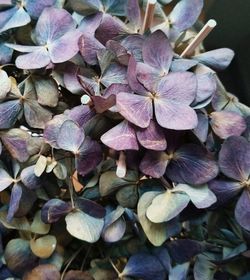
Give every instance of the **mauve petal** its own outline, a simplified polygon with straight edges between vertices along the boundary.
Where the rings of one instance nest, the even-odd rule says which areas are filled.
[[[50,59],[48,51],[47,52],[46,48],[43,47],[38,50],[37,51],[22,55],[19,55],[16,60],[15,62],[17,67],[21,69],[38,69],[42,68],[46,66],[50,63]]]
[[[196,77],[193,73],[189,72],[177,72],[175,73],[170,73],[166,76],[161,79],[156,89],[156,93],[159,95],[159,99],[164,99],[164,100],[177,102],[183,105],[190,105],[195,98],[197,89],[197,81]]]
[[[139,148],[136,137],[136,134],[134,128],[130,125],[128,121],[125,120],[107,132],[103,135],[102,134],[101,140],[104,144],[113,149],[118,151],[131,149],[129,150],[138,150]]]
[[[33,190],[41,187],[43,181],[41,177],[37,177],[34,172],[35,165],[34,165],[27,167],[23,169],[20,175],[21,180],[22,182],[28,189]]]
[[[75,28],[75,24],[73,19],[71,15],[65,10],[52,7],[48,8],[45,8],[39,18],[35,29],[35,33],[36,39],[40,46],[41,45],[46,45],[47,43],[51,43],[57,39],[61,37],[66,33],[73,30]]]
[[[20,202],[22,195],[22,188],[19,184],[15,184],[12,189],[11,192],[7,217],[7,221],[10,222],[13,218],[15,214],[18,210]]]
[[[142,61],[142,47],[144,42],[144,38],[142,35],[138,34],[132,34],[134,35],[130,35],[124,38],[121,43],[129,53],[133,54],[132,55],[136,60],[137,61]]]
[[[155,112],[156,118],[159,125],[165,128],[176,130],[187,130],[195,128],[198,124],[198,119],[196,114],[194,110],[190,107],[186,105],[181,105],[183,104],[172,102],[174,101],[169,101],[166,99],[156,99],[154,100]]]
[[[198,60],[199,62],[204,64],[213,69],[218,70],[223,70],[228,67],[232,60],[234,56],[235,55],[233,50],[226,48],[220,48],[222,49],[218,49],[210,51],[194,56],[193,59]]]
[[[169,159],[167,154],[163,152],[153,151],[147,151],[140,164],[140,170],[146,175],[150,176],[154,178],[159,178],[164,175],[167,166],[169,162]]]
[[[61,63],[66,61],[70,59],[78,53],[79,49],[78,42],[81,35],[80,31],[75,30],[67,33],[63,35],[63,36],[56,40],[52,43],[48,45],[48,49],[52,63]]]
[[[68,117],[77,123],[80,127],[84,127],[88,122],[90,120],[95,116],[95,111],[87,105],[80,105],[73,107],[68,113]]]
[[[94,36],[96,30],[99,26],[102,20],[103,14],[104,13],[99,12],[93,15],[90,15],[83,18],[78,28],[83,34],[87,34],[93,36]]]
[[[101,147],[98,142],[94,141],[87,137],[84,141],[80,148],[80,153],[78,157],[76,159],[76,168],[79,174],[83,176],[94,170],[101,161],[102,159],[102,151]]]
[[[148,37],[145,41],[142,50],[143,58],[144,62],[164,73],[168,73],[173,57],[173,51],[169,41],[167,37],[161,30],[157,30]]]
[[[99,95],[100,88],[100,84],[94,79],[85,77],[86,76],[78,75],[79,81],[81,85],[82,86],[84,91],[89,95]]]
[[[147,91],[137,79],[137,74],[136,76],[137,68],[137,63],[134,57],[131,55],[128,66],[127,73],[127,78],[129,85],[133,91],[139,94],[147,94]]]
[[[153,116],[153,110],[152,101],[150,97],[142,96],[134,94],[126,93],[118,93],[116,101],[116,105],[120,114],[126,119],[136,125],[142,128],[144,128],[148,127]]]
[[[235,210],[235,217],[238,223],[245,229],[249,231],[250,231],[250,193],[248,189],[245,189],[241,195],[236,205]]]
[[[4,102],[0,104],[0,129],[5,129],[10,128],[14,125],[17,120],[18,116],[20,113],[22,109],[22,105],[20,101],[18,100],[9,100],[11,101]]]
[[[219,170],[217,163],[211,153],[201,146],[194,144],[185,144],[180,148],[173,154],[173,158],[167,168],[166,173],[169,178],[174,181],[180,183],[184,183],[197,185],[206,183],[211,180],[215,178],[218,174]]]
[[[165,150],[167,146],[167,142],[164,133],[157,123],[151,120],[150,123],[149,127],[148,127],[144,129],[138,129],[136,133],[138,140],[142,146],[143,146],[148,149],[152,150],[161,151]]]
[[[81,54],[83,58],[88,64],[92,65],[96,65],[98,62],[97,56],[97,52],[102,49],[104,49],[104,47],[94,36],[90,35],[86,34],[88,35],[82,35],[79,40],[79,49]]]
[[[211,180],[208,184],[209,188],[214,192],[217,198],[217,202],[216,202],[215,206],[219,206],[223,205],[228,202],[228,201],[234,197],[236,197],[238,194],[242,189],[242,187],[239,182],[232,181],[228,181],[215,179],[216,180]]]
[[[225,139],[231,136],[239,136],[245,131],[247,126],[246,125],[245,119],[240,115],[236,113],[223,111],[219,111],[221,112],[212,112],[210,115],[211,121],[210,119],[210,124],[215,134],[221,138],[221,139]]]
[[[82,129],[74,122],[70,120],[68,120],[64,122],[59,131],[57,139],[57,143],[60,148],[65,150],[70,151],[76,154],[79,153],[79,149],[84,140],[85,136],[83,129]],[[71,136],[74,135],[74,137]]]
[[[139,4],[138,0],[128,0],[127,9],[127,17],[130,23],[137,29],[140,27],[141,21],[141,13]]]
[[[126,78],[127,68],[124,66],[117,63],[111,63],[107,69],[105,71],[101,79],[101,83],[106,87],[108,87],[113,84],[116,83],[126,84],[127,82]]]
[[[250,143],[244,138],[240,136],[232,136],[225,140],[222,146],[221,150],[219,154],[219,165],[222,172],[227,176],[238,181],[243,181],[247,180],[250,174]]]
[[[176,5],[169,16],[171,24],[180,32],[185,30],[192,26],[196,21],[201,12],[203,5],[203,0],[182,0]]]
[[[208,117],[207,115],[201,112],[199,112],[197,113],[198,121],[198,126],[193,129],[193,133],[197,136],[200,141],[204,143],[207,139],[208,133],[209,124]]]

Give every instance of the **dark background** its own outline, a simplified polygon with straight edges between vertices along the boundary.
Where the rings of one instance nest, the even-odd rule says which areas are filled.
[[[205,41],[204,43],[206,50],[211,50],[217,48],[227,47],[233,49],[235,52],[235,57],[228,69],[218,74],[220,77],[227,90],[239,97],[240,101],[250,106],[250,0],[207,0],[204,11],[205,20],[213,18],[217,21],[217,26]]]

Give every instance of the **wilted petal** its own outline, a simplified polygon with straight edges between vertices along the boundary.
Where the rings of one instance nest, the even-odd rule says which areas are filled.
[[[77,123],[80,127],[84,127],[88,122],[90,120],[95,116],[95,113],[93,109],[92,109],[87,105],[78,105],[80,106],[76,106],[69,111],[68,116],[71,119]]]
[[[220,48],[222,49],[218,49],[210,51],[194,56],[193,59],[195,59],[213,69],[218,70],[223,70],[228,67],[232,60],[234,56],[234,51],[230,49],[226,48]]]
[[[56,3],[56,0],[45,0],[41,1],[33,0],[27,0],[25,3],[25,7],[29,15],[33,18],[37,19],[40,15],[44,9],[44,8],[52,6]]]
[[[101,147],[98,142],[94,141],[89,138],[86,138],[80,148],[80,153],[76,160],[76,168],[79,174],[83,176],[94,170],[101,161],[102,159],[102,152]]]
[[[159,127],[157,123],[151,120],[149,127],[148,127],[144,129],[138,129],[136,133],[138,140],[142,146],[143,146],[148,149],[153,150],[157,150],[161,151],[166,149],[167,145],[166,139],[162,129]]]
[[[7,188],[7,187],[13,183],[13,179],[1,166],[0,171],[0,191],[2,191]]]
[[[42,13],[37,22],[36,28],[35,29],[35,33],[36,39],[40,46],[41,45],[46,45],[47,43],[51,43],[63,36],[66,33],[73,30],[75,26],[75,24],[71,15],[65,10],[52,7],[48,8],[45,8]]]
[[[136,66],[136,77],[141,84],[149,91],[151,92],[155,92],[156,87],[157,89],[157,84],[161,78],[159,70],[148,65],[144,63],[138,62]]]
[[[169,178],[175,182],[192,184],[196,185],[199,184],[203,184],[208,182],[216,177],[219,171],[218,166],[212,154],[204,148],[198,145],[194,144],[185,144],[179,149],[174,153],[173,158],[167,168],[166,173]]]
[[[11,101],[4,102],[0,104],[0,129],[4,129],[11,128],[15,123],[22,109],[22,105],[20,101],[18,100],[9,100]]]
[[[106,98],[104,98],[101,96],[92,96],[92,100],[94,104],[95,111],[98,113],[102,113],[108,110],[116,104],[116,97],[115,95],[111,95]]]
[[[126,84],[127,82],[126,77],[127,73],[127,69],[125,66],[115,63],[113,63],[109,65],[109,66],[106,70],[101,79],[101,83],[106,87],[107,87],[115,83]]]
[[[198,63],[197,61],[189,59],[185,59],[179,58],[180,59],[176,59],[172,61],[171,68],[171,72],[184,72],[197,65]]]
[[[0,86],[1,84],[0,93],[0,99],[4,99],[9,91],[10,91],[11,87],[11,78],[10,80],[7,74],[4,70],[0,70]]]
[[[25,280],[40,279],[38,280],[44,279],[48,279],[59,280],[60,278],[60,274],[57,267],[55,265],[49,264],[40,264],[27,273],[23,279]]]
[[[162,152],[152,151],[148,151],[145,155],[140,164],[140,170],[146,175],[152,176],[154,178],[159,178],[164,175],[167,166],[169,161],[168,155],[166,153]]]
[[[126,93],[119,93],[116,100],[118,104],[116,104],[120,114],[129,121],[138,126],[144,128],[148,127],[153,116],[153,112],[152,101],[150,97],[142,96],[134,94]]]
[[[103,15],[101,12],[98,12],[92,15],[86,16],[82,19],[82,20],[78,28],[83,34],[87,34],[93,36],[94,36],[96,30],[100,24],[102,19]]]
[[[79,152],[79,149],[84,140],[85,136],[83,129],[79,127],[76,123],[70,120],[68,120],[64,122],[59,131],[57,139],[57,143],[60,148],[64,150],[70,151],[76,154],[80,153]],[[74,137],[71,136],[74,135]]]
[[[34,171],[35,165],[31,165],[33,166],[25,167],[27,168],[23,169],[20,176],[21,180],[26,187],[32,190],[35,189],[40,188],[42,185],[42,181],[41,177],[38,177],[36,176]]]
[[[169,16],[171,23],[174,27],[176,29],[180,32],[185,30],[192,26],[196,21],[201,12],[203,5],[203,0],[181,0],[175,7]]]
[[[140,9],[139,2],[138,0],[128,0],[127,7],[127,17],[130,23],[137,28],[139,28],[141,23],[141,13]]]
[[[78,43],[81,34],[79,31],[75,30],[65,34],[61,37],[50,44],[48,45],[48,49],[52,63],[61,63],[66,61],[70,59],[77,54],[79,50]]]
[[[33,52],[27,54],[21,55],[18,56],[15,62],[17,67],[21,69],[37,69],[42,68],[46,66],[50,63],[50,59],[49,54],[45,47],[42,47],[37,50]]]
[[[85,213],[93,217],[98,218],[104,218],[104,217],[106,213],[105,208],[103,207],[99,204],[91,200],[83,198],[78,198],[76,202],[77,208],[78,208]]]
[[[238,181],[243,181],[247,180],[250,174],[250,143],[243,137],[232,136],[225,140],[223,144],[219,154],[219,165],[222,172],[227,176]]]
[[[21,196],[22,198],[22,189],[20,185],[15,184],[12,189],[11,194],[9,205],[7,219],[8,222],[10,222],[14,216],[19,207]]]
[[[13,53],[13,49],[10,48],[6,46],[4,41],[1,38],[0,40],[0,63],[3,65],[8,63],[12,60],[11,59]]]
[[[249,231],[250,231],[250,221],[249,223],[250,217],[250,195],[249,190],[245,189],[241,195],[236,205],[235,212],[235,217],[238,223],[245,229]]]
[[[207,139],[208,133],[209,124],[208,117],[205,113],[201,112],[199,112],[197,113],[198,121],[198,125],[193,130],[194,134],[197,136],[200,141],[204,143]]]
[[[135,61],[142,61],[142,47],[144,42],[144,38],[142,35],[136,34],[134,34],[132,35],[127,36],[122,40],[121,44],[126,48],[128,52],[132,54],[131,57],[133,57],[137,60]]]
[[[100,83],[98,82],[93,78],[88,78],[81,75],[78,76],[79,80],[79,81],[85,92],[90,95],[99,95],[100,87]]]
[[[115,0],[117,1],[109,0],[105,0],[103,1],[102,1],[104,5],[105,9],[106,12],[113,15],[118,16],[125,16],[125,11],[127,3],[127,1],[121,0]]]
[[[231,112],[221,111],[219,112],[212,112],[210,115],[211,120],[210,121],[211,126],[216,135],[218,135],[221,139],[225,139],[231,136],[240,136],[246,129],[246,123],[244,119],[241,115]]]
[[[113,149],[118,151],[130,149],[133,150],[138,150],[139,148],[136,137],[136,134],[134,128],[130,125],[128,121],[125,120],[107,132],[103,135],[102,134],[101,140],[104,144]]]
[[[166,74],[169,70],[173,57],[173,51],[169,41],[167,37],[161,30],[158,30],[153,33],[146,39],[142,49],[143,59],[145,63],[161,71]]]
[[[238,193],[242,190],[242,187],[239,182],[230,181],[220,180],[214,179],[216,180],[211,180],[208,184],[209,187],[217,197],[217,201],[216,205],[223,205],[228,202],[228,201],[234,197],[236,197]]]
[[[196,114],[194,110],[190,107],[186,105],[182,105],[182,104],[165,99],[161,99],[159,98],[154,100],[155,112],[156,118],[159,125],[165,128],[176,130],[185,130],[192,129],[196,127],[198,123],[198,119]]]

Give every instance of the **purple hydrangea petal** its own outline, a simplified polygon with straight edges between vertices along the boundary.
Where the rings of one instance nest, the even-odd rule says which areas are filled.
[[[104,49],[104,47],[96,38],[91,35],[82,35],[79,40],[79,49],[82,56],[87,63],[91,65],[96,65],[98,62],[97,56],[97,52],[102,49]]]
[[[129,53],[133,54],[132,55],[136,60],[137,61],[142,61],[142,47],[144,43],[144,37],[141,35],[137,34],[133,34],[133,35],[126,36],[122,41],[121,43]]]
[[[195,112],[191,107],[165,99],[160,99],[160,98],[154,100],[155,112],[156,118],[159,125],[165,128],[176,130],[186,130],[195,128],[198,124],[198,120],[197,116]]]
[[[212,128],[216,135],[218,135],[221,139],[225,139],[231,136],[240,136],[246,129],[246,123],[244,118],[240,115],[236,113],[223,111],[219,111],[221,112],[212,112],[210,115],[211,121],[210,119],[210,124]]]
[[[7,216],[7,220],[9,223],[13,219],[15,214],[18,210],[20,202],[22,195],[22,186],[21,188],[20,184],[15,184],[12,189],[10,198],[8,212]]]
[[[142,128],[144,128],[148,127],[153,116],[153,110],[152,101],[150,97],[148,97],[127,93],[122,93],[124,92],[117,94],[117,101],[116,105],[118,109],[120,114],[129,121],[138,126]]]
[[[193,59],[200,61],[199,62],[204,64],[213,69],[218,70],[223,70],[228,67],[232,60],[234,56],[234,51],[230,50],[232,49],[224,48],[219,49],[210,51],[194,56]]]
[[[13,183],[13,179],[1,166],[0,171],[0,191],[2,191],[12,184]]]
[[[216,180],[211,180],[208,184],[209,187],[215,194],[217,198],[217,202],[216,205],[223,205],[228,202],[228,201],[234,197],[236,197],[242,189],[242,187],[240,183],[239,182],[222,180],[214,179]]]
[[[93,95],[92,100],[94,104],[95,110],[97,113],[102,113],[106,111],[112,107],[116,104],[116,97],[117,96],[113,95],[108,96],[110,97],[104,98],[101,96],[94,96]]]
[[[83,129],[82,129],[74,122],[70,120],[66,120],[61,127],[58,134],[57,141],[57,145],[62,149],[73,152],[73,153],[77,154],[79,153],[79,149],[84,140],[85,136]],[[72,135],[74,135],[73,139]]]
[[[91,36],[94,36],[96,30],[99,26],[102,20],[103,14],[100,12],[98,12],[98,13],[84,17],[81,22],[78,28],[82,33],[86,35],[87,34]]]
[[[142,51],[144,63],[148,64],[152,67],[155,68],[164,73],[168,73],[173,57],[173,51],[169,41],[165,34],[161,31],[157,30],[148,37],[145,41],[143,45]]]
[[[174,27],[176,29],[180,32],[185,30],[192,26],[196,21],[201,12],[203,5],[203,0],[181,0],[175,7],[171,13],[169,17],[171,23]]]
[[[33,190],[34,190],[41,187],[42,185],[42,181],[41,177],[38,177],[36,176],[34,171],[35,165],[34,165],[27,167],[22,170],[20,177],[22,182],[28,189]]]
[[[22,105],[20,101],[18,100],[9,100],[11,101],[4,102],[0,104],[0,129],[4,129],[11,128],[15,123],[22,109]]]
[[[37,42],[41,45],[46,45],[47,43],[51,43],[63,36],[66,32],[73,31],[75,27],[75,24],[73,19],[71,15],[65,10],[52,7],[49,8],[45,8],[42,13],[38,20],[35,30],[35,34]]]
[[[42,47],[37,50],[33,52],[27,54],[21,55],[18,56],[15,63],[16,63],[16,66],[21,69],[37,69],[42,68],[46,66],[50,63],[50,59],[48,51],[43,47]]]
[[[38,46],[26,46],[10,43],[8,43],[4,44],[8,47],[20,52],[27,52],[27,53],[39,51],[39,50],[44,49],[44,47]]]
[[[80,153],[76,160],[76,168],[79,174],[83,176],[94,170],[101,161],[102,159],[102,151],[101,147],[98,142],[94,141],[87,137],[84,141],[80,148]]]
[[[197,113],[198,121],[198,125],[193,130],[194,133],[202,143],[206,142],[208,134],[209,124],[208,116],[205,114],[201,112],[199,112]]]
[[[225,140],[223,144],[219,154],[219,165],[222,172],[227,176],[238,181],[243,181],[247,180],[250,174],[250,143],[244,138],[240,136],[232,136]]]
[[[102,134],[101,140],[104,144],[113,149],[118,151],[130,149],[131,150],[138,150],[139,148],[136,137],[135,129],[130,125],[128,121],[125,120],[107,132],[103,135]]]
[[[81,35],[80,31],[75,30],[65,34],[58,39],[56,40],[52,43],[48,45],[48,49],[52,63],[61,63],[66,61],[70,59],[78,53],[79,49],[78,42]]]
[[[130,23],[137,28],[139,28],[141,23],[141,13],[139,4],[138,0],[128,0],[127,7],[127,17]]]
[[[166,149],[167,145],[166,139],[164,133],[157,123],[151,120],[150,123],[150,124],[147,128],[143,129],[138,129],[136,132],[137,137],[140,144],[146,148],[151,150],[162,151]]]
[[[68,114],[68,118],[69,118],[76,122],[80,127],[84,127],[88,122],[90,120],[95,116],[95,114],[94,110],[87,105],[78,105],[80,106],[76,106],[69,111]]]
[[[3,42],[0,38],[0,63],[3,65],[9,63],[11,59],[13,53],[13,49],[6,46],[4,40]]]
[[[190,59],[176,59],[172,61],[171,68],[170,67],[171,72],[182,72],[186,71],[195,66],[198,64],[198,61],[197,61]]]
[[[127,70],[125,66],[116,63],[112,63],[106,70],[101,79],[101,83],[106,87],[108,87],[114,83],[117,83],[126,84],[127,82],[126,78],[127,74]]]
[[[85,92],[90,95],[99,95],[100,87],[100,86],[99,82],[94,79],[88,78],[81,75],[78,76],[79,80],[79,81]]]
[[[40,15],[44,9],[44,8],[52,6],[56,3],[56,0],[45,0],[41,1],[37,0],[26,0],[25,7],[29,15],[33,18],[37,19]]]
[[[171,101],[178,102],[183,105],[189,105],[195,99],[197,88],[197,81],[196,77],[193,73],[189,72],[179,72],[177,73],[171,73],[161,79],[156,89],[156,92],[159,96],[159,100],[166,99],[167,101]]]
[[[241,195],[236,205],[235,210],[235,217],[238,223],[245,229],[249,231],[250,231],[250,225],[249,221],[250,217],[250,193],[248,189],[245,189]]]
[[[166,153],[162,152],[154,151],[147,151],[140,164],[140,170],[146,175],[148,175],[154,178],[159,178],[164,175],[167,166],[169,162],[169,159]]]
[[[206,183],[211,180],[215,178],[218,174],[219,170],[217,163],[214,158],[212,154],[204,148],[198,145],[194,144],[185,144],[174,153],[173,158],[167,168],[166,173],[169,178],[175,182],[182,183],[192,184],[197,185]]]

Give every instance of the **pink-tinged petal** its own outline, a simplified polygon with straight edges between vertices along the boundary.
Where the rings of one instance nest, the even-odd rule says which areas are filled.
[[[83,58],[88,64],[92,65],[96,65],[98,62],[97,56],[97,52],[102,49],[104,49],[104,47],[94,36],[90,35],[84,35],[80,37],[79,42],[79,49],[81,54]]]
[[[250,143],[244,138],[240,136],[232,136],[225,140],[222,146],[221,150],[219,154],[219,165],[222,172],[227,176],[238,181],[243,181],[247,180],[250,174]]]
[[[208,184],[209,188],[214,192],[217,198],[217,201],[215,205],[216,206],[224,205],[226,203],[231,199],[237,196],[242,189],[242,187],[240,183],[239,182],[220,180],[218,180],[214,179],[216,180],[211,180]]]
[[[21,69],[38,69],[42,68],[46,66],[50,63],[50,59],[48,51],[43,47],[38,50],[27,54],[21,55],[18,56],[15,62],[17,67]]]
[[[99,95],[100,88],[100,84],[93,78],[88,78],[84,76],[80,75],[78,76],[81,86],[82,86],[84,91],[89,95]]]
[[[35,33],[36,39],[40,46],[41,45],[46,45],[47,43],[51,43],[57,39],[61,37],[66,33],[73,30],[75,28],[75,24],[73,19],[71,15],[65,10],[52,7],[48,8],[45,8],[42,13],[37,22],[36,28],[35,29]]]
[[[130,125],[128,121],[125,120],[107,132],[103,135],[102,134],[101,140],[105,145],[113,149],[118,151],[125,150],[138,150],[139,148],[136,137],[136,134],[134,128]]]
[[[116,104],[117,108],[120,114],[126,119],[136,125],[142,128],[144,128],[148,127],[153,116],[153,110],[152,101],[150,97],[142,96],[134,94],[126,93],[120,93],[117,95]]]
[[[68,118],[69,118],[75,122],[81,127],[84,127],[88,122],[90,120],[95,116],[95,114],[94,110],[87,105],[78,105],[80,106],[76,106],[69,111],[68,114]]]
[[[137,61],[142,61],[142,48],[144,41],[144,37],[141,35],[137,34],[133,34],[133,35],[126,36],[122,41],[121,43],[129,53],[133,54],[132,55],[136,60]]]
[[[89,35],[94,36],[96,30],[99,26],[102,20],[103,14],[104,13],[99,12],[92,15],[90,15],[83,18],[78,28],[83,34],[87,34]]]
[[[126,27],[125,25],[120,19],[113,17],[110,15],[106,13],[102,15],[103,16],[101,24],[100,24],[95,33],[96,38],[104,45],[106,44],[106,42],[126,32]]]
[[[159,178],[164,175],[165,172],[168,164],[169,162],[169,158],[167,154],[163,152],[153,151],[148,151],[145,155],[140,164],[140,170],[146,175],[150,176],[154,178]]]
[[[66,61],[70,59],[78,53],[79,49],[78,42],[81,35],[80,31],[75,30],[67,33],[52,43],[48,45],[48,49],[50,56],[51,59],[53,63],[61,63]]]
[[[232,60],[234,56],[235,55],[233,50],[226,48],[220,48],[222,49],[218,49],[210,51],[194,56],[193,59],[198,60],[199,62],[204,64],[213,69],[218,70],[223,70],[228,67]]]
[[[164,133],[157,123],[151,120],[149,127],[148,127],[144,129],[138,129],[136,133],[138,140],[142,146],[143,146],[148,149],[152,150],[156,150],[161,151],[165,150],[167,146],[167,142]]]
[[[250,193],[248,189],[245,189],[241,195],[236,205],[235,212],[235,217],[238,223],[245,229],[249,231],[250,231]]]
[[[221,112],[212,112],[210,115],[211,121],[210,119],[210,124],[215,134],[221,138],[221,139],[225,139],[231,136],[240,136],[246,129],[246,123],[244,118],[240,115],[236,113],[223,111],[219,111]]]
[[[159,70],[148,65],[144,63],[138,62],[136,66],[136,76],[138,80],[147,90],[151,92],[155,92],[156,88],[157,88],[157,84],[161,79],[160,75]]]
[[[79,149],[84,140],[85,137],[83,129],[82,129],[74,122],[70,120],[68,120],[64,122],[59,131],[57,141],[58,146],[62,149],[73,152],[73,153],[77,154],[79,153]],[[73,139],[72,135],[74,135]]]
[[[120,42],[113,40],[109,40],[106,44],[106,48],[114,53],[119,63],[123,65],[127,66],[130,58],[130,55],[124,46],[122,46]]]
[[[112,83],[114,84],[110,85],[107,89],[106,88],[103,94],[104,97],[107,97],[112,95],[116,95],[121,92],[131,93],[132,95],[132,90],[130,88],[128,84]]]
[[[115,83],[127,84],[126,76],[127,72],[127,68],[124,66],[117,63],[113,63],[109,65],[109,66],[105,71],[101,79],[101,83],[106,87],[107,87]]]
[[[174,27],[176,29],[180,32],[185,30],[192,26],[196,21],[201,12],[203,5],[203,0],[183,0],[179,2],[178,3],[172,11],[169,17],[171,23]]]
[[[198,185],[206,183],[213,179],[218,175],[219,169],[216,161],[214,157],[208,150],[201,146],[194,144],[185,144],[174,153],[171,161],[166,171],[167,176],[174,182],[191,184]]]
[[[147,94],[147,91],[143,86],[137,79],[137,74],[136,76],[137,70],[137,63],[134,57],[131,55],[128,66],[127,73],[127,78],[129,85],[133,91],[139,94]]]
[[[175,73],[170,73],[166,76],[162,78],[158,84],[158,87],[156,88],[156,92],[159,96],[159,99],[166,99],[166,101],[172,101],[177,102],[183,105],[188,105],[192,103],[196,96],[197,86],[197,81],[196,77],[193,73],[189,72],[177,72]]]
[[[76,168],[79,174],[83,176],[94,170],[101,161],[102,159],[102,151],[101,147],[98,142],[94,141],[87,137],[84,141],[80,148],[80,153],[78,157],[76,159]]]
[[[194,129],[198,124],[198,120],[197,116],[195,112],[191,107],[163,99],[156,99],[154,100],[155,112],[156,118],[159,125],[165,128],[176,130],[185,130]]]
[[[173,51],[169,41],[167,37],[161,30],[158,30],[153,33],[146,39],[142,49],[142,51],[144,63],[148,64],[154,68],[155,68],[164,73],[168,73],[173,57]]]
[[[97,113],[102,113],[106,111],[112,107],[116,104],[116,97],[117,96],[113,95],[108,96],[110,97],[104,98],[101,96],[94,96],[93,95],[92,100],[94,104],[95,110]]]

